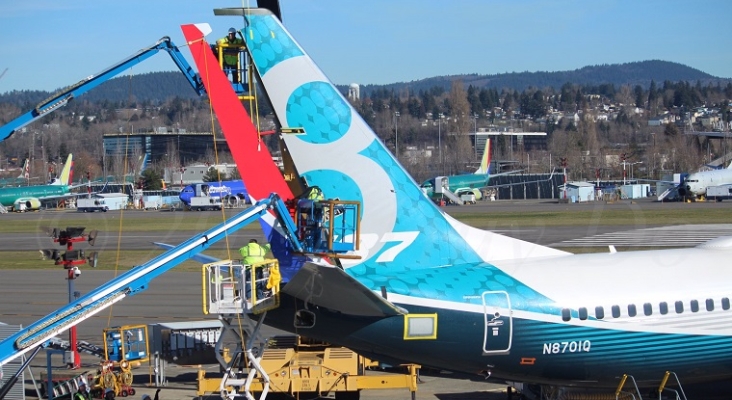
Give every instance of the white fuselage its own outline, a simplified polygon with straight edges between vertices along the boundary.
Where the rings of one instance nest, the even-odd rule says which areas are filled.
[[[727,184],[732,184],[732,169],[722,169],[720,170],[705,171],[694,173],[689,175],[684,182],[685,189],[689,192],[690,195],[699,196],[706,196],[707,188],[711,186],[717,186]]]

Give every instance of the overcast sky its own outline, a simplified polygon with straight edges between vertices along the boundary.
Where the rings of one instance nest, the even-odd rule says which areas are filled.
[[[732,36],[732,0],[683,1],[555,0],[459,0],[447,1],[419,0],[280,0],[285,25],[330,79],[337,84],[381,84],[415,80],[436,76],[468,73],[491,74],[509,72],[574,70],[588,65],[621,63],[656,59],[681,63],[718,77],[732,78],[732,52],[729,47]],[[168,35],[190,61],[180,29],[184,23],[209,22],[214,30],[210,42],[223,35],[229,27],[242,28],[240,17],[214,17],[212,8],[241,6],[242,2],[229,0],[128,0],[122,1],[31,0],[4,2],[0,14],[0,75],[0,93],[12,90],[55,90],[97,73]],[[166,53],[161,53],[125,72],[130,74],[177,69]],[[256,1],[243,1],[254,6]]]

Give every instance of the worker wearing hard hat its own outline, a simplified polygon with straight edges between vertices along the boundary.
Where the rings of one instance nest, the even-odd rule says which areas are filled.
[[[231,73],[233,83],[238,84],[240,80],[239,77],[238,65],[240,48],[235,46],[244,46],[243,38],[237,37],[237,31],[233,27],[228,30],[227,36],[217,41],[217,44],[221,45],[232,46],[223,48],[223,70],[227,76]]]
[[[272,246],[269,243],[263,246],[258,244],[257,239],[251,239],[247,245],[240,248],[239,252],[242,257],[243,264],[248,265],[259,262],[263,261],[265,256]]]

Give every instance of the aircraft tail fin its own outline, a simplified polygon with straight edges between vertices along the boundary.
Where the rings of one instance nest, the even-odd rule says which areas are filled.
[[[489,174],[490,170],[491,150],[490,139],[487,139],[485,146],[484,151],[479,169],[475,171],[475,174]]]
[[[62,169],[58,180],[54,181],[54,185],[68,185],[72,182],[73,176],[73,155],[70,153],[68,156],[66,161]]]
[[[262,142],[262,138],[234,90],[231,83],[223,72],[205,37],[212,30],[208,24],[188,24],[181,27],[214,111],[217,116],[219,124],[236,163],[242,180],[251,199],[259,200],[267,197],[274,191],[285,201],[294,198],[293,193],[274,162],[266,145]],[[260,220],[265,236],[272,245],[272,252],[280,262],[280,271],[285,282],[296,273],[305,260],[302,256],[294,255],[286,243],[284,235],[277,233],[275,217],[267,213]]]
[[[26,180],[30,179],[30,168],[29,159],[26,158],[22,167],[20,175],[16,178],[20,179],[24,179]]]
[[[357,201],[362,205],[359,259],[341,259],[342,265],[352,273],[366,276],[379,275],[386,270],[393,272],[505,259],[561,255],[565,252],[470,227],[448,216],[430,200],[338,89],[332,84],[275,16],[265,9],[252,9],[244,13],[245,27],[242,32],[256,71],[283,130],[282,141],[299,174],[309,186],[318,186],[326,198]]]

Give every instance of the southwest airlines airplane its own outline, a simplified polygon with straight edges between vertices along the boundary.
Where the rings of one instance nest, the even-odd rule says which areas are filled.
[[[362,205],[359,258],[331,262],[315,258],[282,272],[286,282],[280,307],[267,313],[266,324],[347,347],[383,362],[409,362],[519,382],[550,385],[615,387],[624,374],[632,375],[640,386],[657,386],[666,371],[674,371],[684,383],[732,378],[732,269],[725,267],[732,254],[732,237],[721,237],[695,248],[576,255],[467,226],[441,211],[424,193],[334,85],[325,76],[275,16],[264,9],[242,9],[245,25],[242,31],[257,74],[283,128],[298,128],[282,134],[283,153],[292,161],[286,181],[296,195],[300,181],[319,186],[327,197],[359,201]],[[204,24],[183,26],[183,31],[202,75],[223,128],[249,119],[223,75],[215,66],[210,48],[201,38],[211,29]],[[233,151],[241,172],[256,168],[255,160],[271,160],[256,143],[256,136],[249,136],[250,143]],[[282,175],[243,177],[251,196],[256,198],[282,187]],[[284,246],[276,226],[267,233],[275,250]],[[227,107],[216,108],[223,100]]]

